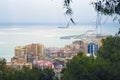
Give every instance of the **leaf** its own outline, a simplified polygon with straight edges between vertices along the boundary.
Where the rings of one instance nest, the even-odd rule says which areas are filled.
[[[71,18],[70,17],[71,22],[75,25],[75,23],[73,19]]]
[[[120,33],[120,27],[118,33],[119,35]]]

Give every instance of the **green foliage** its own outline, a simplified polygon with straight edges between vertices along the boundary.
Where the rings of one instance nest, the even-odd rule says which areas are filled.
[[[120,36],[111,36],[107,37],[104,41],[103,39],[103,46],[99,49],[98,54],[100,56],[109,61],[114,62],[120,61],[120,57],[117,56],[120,56]]]
[[[5,68],[6,60],[4,58],[0,58],[0,71],[1,71]]]
[[[54,80],[54,78],[55,74],[53,70],[48,68],[42,70],[42,69],[34,67],[35,68],[31,69],[24,67],[23,69],[19,70],[9,68],[5,67],[6,60],[4,59],[0,59],[0,80]]]
[[[96,1],[92,3],[95,7],[95,10],[105,15],[109,15],[118,14],[120,15],[120,0],[96,0]],[[66,8],[66,14],[72,15],[70,14],[72,14],[72,10],[70,6],[70,5],[72,1],[73,0],[64,0],[64,8]]]
[[[39,80],[54,80],[54,77],[53,77],[55,74],[53,70],[51,69],[50,69],[47,68],[43,70],[41,75],[40,76]]]
[[[70,4],[71,4],[72,0],[64,0],[64,5],[63,5],[66,11],[65,10],[65,14],[69,16],[69,21],[67,26],[69,26],[70,21],[71,22],[75,25],[75,23],[72,17],[73,12]]]
[[[63,75],[62,80],[68,80],[66,79],[73,80],[81,80],[79,79],[83,80],[87,79],[89,77],[87,73],[88,73],[88,68],[92,67],[92,65],[90,65],[94,62],[94,58],[92,57],[88,57],[84,55],[82,54],[84,53],[78,53],[78,55],[74,57],[73,56],[73,60],[72,58],[71,60],[67,62],[66,67],[66,68],[62,70]]]
[[[64,0],[64,5],[63,5],[66,10],[65,14],[70,15],[72,15],[73,11],[72,13],[72,9],[70,5],[70,2],[71,4],[72,0]]]
[[[120,67],[120,49],[119,51],[120,45],[120,37],[118,36],[111,36],[107,37],[107,38],[103,40],[103,44],[101,48],[99,49],[97,58],[95,59],[93,56],[89,57],[86,56],[82,53],[78,53],[78,55],[74,57],[74,58],[67,62],[66,66],[67,67],[62,70],[63,77],[62,75],[62,80],[120,80],[120,71],[119,73]]]
[[[118,16],[119,14],[120,16],[120,0],[96,0],[92,2],[92,4],[94,7],[94,8],[98,13],[111,16],[114,16],[113,21],[118,20],[120,24],[120,20]],[[72,16],[73,12],[71,6],[72,0],[64,0],[64,5],[63,5],[66,10],[65,14],[70,15],[68,16]]]
[[[95,5],[95,10],[102,13],[103,14],[108,15],[119,14],[120,16],[120,0],[99,0],[95,2],[92,3]]]
[[[118,20],[119,24],[120,22],[120,17],[119,19],[120,13],[120,0],[97,0],[92,3],[94,6],[94,7],[98,14],[101,14],[111,16],[113,17],[113,21]]]

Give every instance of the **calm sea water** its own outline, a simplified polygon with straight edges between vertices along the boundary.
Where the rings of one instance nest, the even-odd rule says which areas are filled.
[[[28,44],[37,43],[41,43],[45,45],[45,47],[63,47],[67,44],[71,44],[71,43],[76,40],[74,39],[68,40],[60,39],[60,37],[65,36],[75,35],[79,35],[82,34],[88,30],[94,30],[96,26],[94,25],[83,25],[69,26],[69,28],[58,28],[58,27],[62,26],[60,25],[1,25],[0,28],[0,57],[3,57],[7,59],[7,61],[10,61],[11,57],[13,57],[14,53],[14,48],[17,46],[23,46]],[[109,35],[113,35],[118,31],[119,25],[107,24],[105,25],[99,26],[97,30],[97,33],[107,34]],[[62,27],[64,27],[64,25],[63,24]]]

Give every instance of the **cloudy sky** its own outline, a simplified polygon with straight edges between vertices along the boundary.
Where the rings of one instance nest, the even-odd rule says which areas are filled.
[[[66,22],[68,18],[64,15],[65,9],[63,9],[63,0],[0,0],[0,23],[32,23],[30,22],[35,23],[61,23]],[[94,10],[92,5],[89,4],[94,0],[73,0],[72,6],[74,13],[73,18],[74,18],[76,22],[78,22],[83,23],[81,22],[87,23],[94,22],[96,17],[96,12]]]

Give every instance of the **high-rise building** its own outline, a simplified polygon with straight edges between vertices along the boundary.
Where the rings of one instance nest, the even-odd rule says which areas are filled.
[[[98,48],[98,44],[96,43],[88,43],[87,48],[87,53],[89,54],[96,55],[97,53]]]
[[[17,48],[16,46],[14,50],[15,52],[15,57],[17,57],[24,58],[26,53],[26,48],[25,47],[17,46]]]
[[[11,58],[12,62],[28,62],[32,63],[34,59],[35,60],[39,60],[44,58],[44,45],[42,44],[32,44],[24,46],[19,46],[15,47],[15,55],[12,59]]]
[[[84,52],[85,54],[85,42],[81,40],[79,41],[74,41],[72,45],[73,49],[76,53],[79,52]]]
[[[26,47],[28,55],[29,54],[31,54],[35,56],[39,56],[44,55],[44,45],[42,44],[30,44],[32,45],[27,45]]]

